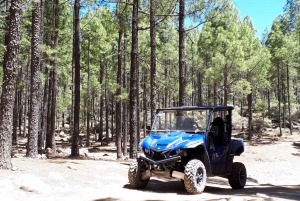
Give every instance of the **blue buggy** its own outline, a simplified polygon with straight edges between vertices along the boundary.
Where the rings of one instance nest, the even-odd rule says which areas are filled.
[[[140,144],[143,154],[134,160],[129,167],[128,176],[130,185],[134,188],[141,189],[146,187],[151,177],[178,178],[183,182],[187,191],[192,194],[199,194],[203,192],[206,184],[207,177],[218,176],[228,178],[230,186],[234,189],[240,189],[244,188],[247,178],[246,168],[241,162],[233,162],[234,156],[240,156],[244,151],[244,142],[240,139],[232,139],[232,110],[235,109],[231,106],[185,106],[183,107],[177,107],[157,109],[154,121],[152,127],[148,128],[150,133]]]

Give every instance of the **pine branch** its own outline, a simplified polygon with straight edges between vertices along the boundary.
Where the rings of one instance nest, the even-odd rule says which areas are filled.
[[[171,7],[168,14],[162,15],[154,15],[157,16],[163,16],[165,17],[155,22],[155,25],[157,25],[163,21],[169,16],[173,16],[172,14],[169,13],[173,13],[175,11],[177,0],[176,3],[172,6],[174,7]],[[138,30],[146,30],[150,28],[150,26],[146,26],[148,27],[139,27]],[[178,16],[179,15],[174,15],[174,16]],[[146,14],[150,15],[149,13]],[[140,11],[143,12],[145,11]]]

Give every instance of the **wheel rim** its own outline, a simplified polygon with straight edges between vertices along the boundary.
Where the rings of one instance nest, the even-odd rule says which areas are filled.
[[[198,186],[202,186],[201,185],[203,181],[203,173],[202,169],[198,169],[196,173],[196,183]]]
[[[142,173],[147,170],[146,166],[144,165],[142,165],[142,166],[138,168],[138,176],[142,182],[143,181],[144,181],[142,178]]]

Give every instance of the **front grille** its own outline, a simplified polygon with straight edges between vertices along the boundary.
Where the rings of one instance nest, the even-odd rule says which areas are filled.
[[[165,151],[158,151],[150,150],[149,158],[153,159],[154,160],[159,160],[166,159],[170,156],[170,152],[169,150]]]

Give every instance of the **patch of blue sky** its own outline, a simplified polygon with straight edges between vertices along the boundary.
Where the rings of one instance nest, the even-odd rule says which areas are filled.
[[[240,16],[242,20],[245,16],[249,16],[251,19],[257,31],[256,33],[256,37],[261,38],[263,34],[265,29],[271,30],[272,24],[276,17],[283,14],[283,8],[286,3],[287,0],[234,0],[234,4],[240,11]]]

